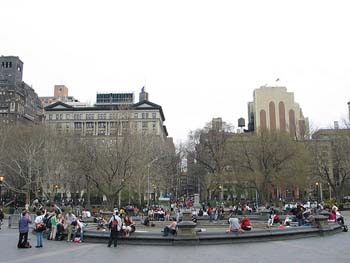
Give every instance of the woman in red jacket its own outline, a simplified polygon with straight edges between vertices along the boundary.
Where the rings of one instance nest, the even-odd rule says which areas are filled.
[[[250,221],[247,215],[244,215],[244,216],[240,221],[241,228],[245,231],[250,231],[252,229]]]

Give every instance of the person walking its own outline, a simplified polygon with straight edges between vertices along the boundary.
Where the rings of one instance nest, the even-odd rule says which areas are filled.
[[[31,219],[29,214],[27,210],[23,210],[21,216],[19,220],[19,238],[17,246],[19,248],[31,248],[31,247],[28,242],[28,240],[29,224],[31,223]]]
[[[70,242],[71,240],[72,232],[73,228],[73,224],[71,223],[76,222],[77,218],[76,217],[72,212],[72,210],[69,210],[65,217],[65,221],[67,226],[67,242]]]
[[[114,210],[114,212],[108,223],[108,225],[110,229],[110,236],[108,244],[108,247],[111,247],[112,241],[114,241],[114,247],[118,246],[117,245],[118,234],[121,229],[122,223],[121,219],[118,214],[118,210]]]

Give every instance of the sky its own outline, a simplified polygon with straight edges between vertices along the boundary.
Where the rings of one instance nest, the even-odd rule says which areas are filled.
[[[214,1],[202,0],[130,0],[126,1],[112,0],[91,1],[87,0],[38,0],[32,1],[0,0],[1,25],[0,44],[0,55],[17,55],[24,63],[23,80],[34,88],[39,96],[52,96],[54,84],[65,84],[69,89],[69,94],[82,101],[95,102],[97,92],[134,92],[138,101],[138,94],[143,86],[149,94],[149,100],[162,106],[169,135],[177,143],[184,142],[187,138],[189,131],[202,128],[214,117],[219,117],[237,127],[237,119],[241,117],[247,118],[247,103],[253,100],[253,91],[263,85],[276,85],[275,79],[280,78],[278,85],[286,86],[289,92],[294,92],[295,98],[303,110],[304,116],[309,118],[312,129],[332,127],[334,121],[342,121],[348,117],[347,104],[350,100],[350,34],[349,1],[296,0],[292,1],[251,0],[247,1],[221,0]]]

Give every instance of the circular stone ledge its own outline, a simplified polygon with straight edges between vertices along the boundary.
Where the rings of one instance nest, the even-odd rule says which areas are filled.
[[[222,231],[210,232],[200,232],[193,236],[186,236],[182,237],[170,235],[166,237],[163,237],[161,232],[136,232],[132,234],[127,238],[123,236],[118,236],[118,244],[143,245],[161,245],[165,246],[180,245],[178,246],[187,245],[209,245],[226,244],[250,242],[263,242],[270,241],[294,239],[312,237],[317,237],[329,235],[341,232],[343,228],[338,224],[334,223],[330,223],[327,228],[322,228],[322,229],[310,227],[294,227],[279,229],[275,228],[265,229],[255,229],[242,233],[225,233],[226,229]],[[108,243],[109,231],[88,230],[84,232],[84,240],[87,242],[99,242]]]

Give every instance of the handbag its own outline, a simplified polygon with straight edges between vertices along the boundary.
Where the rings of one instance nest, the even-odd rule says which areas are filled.
[[[34,229],[38,232],[41,232],[45,230],[46,230],[46,226],[44,222],[40,222],[36,224],[36,229]]]

